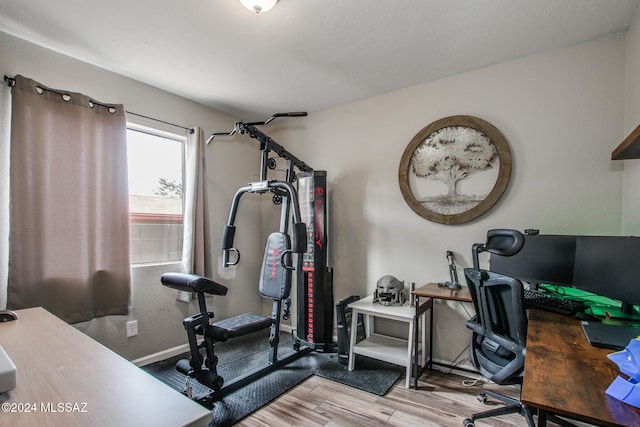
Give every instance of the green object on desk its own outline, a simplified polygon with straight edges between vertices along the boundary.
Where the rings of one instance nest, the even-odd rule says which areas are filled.
[[[588,305],[590,314],[604,319],[625,320],[627,325],[631,321],[640,325],[640,312],[637,307],[633,306],[633,314],[627,314],[621,312],[621,302],[607,297],[595,294],[582,290],[571,287],[546,284],[540,284],[538,289],[553,296],[563,299],[578,301],[582,302]]]

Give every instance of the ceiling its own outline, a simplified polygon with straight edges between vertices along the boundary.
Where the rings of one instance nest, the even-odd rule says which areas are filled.
[[[571,45],[626,30],[640,0],[281,0],[273,10],[257,15],[244,8],[238,0],[114,0],[98,1],[76,0],[0,0],[0,31],[210,106],[244,120],[259,120],[281,111],[316,111],[554,48]]]

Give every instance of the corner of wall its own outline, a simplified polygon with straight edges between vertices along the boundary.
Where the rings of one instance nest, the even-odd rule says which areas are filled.
[[[624,135],[628,134],[640,124],[640,4],[636,10],[627,31],[625,41],[626,78],[625,85],[625,104]],[[622,222],[621,231],[623,235],[631,235],[640,236],[640,193],[637,186],[640,182],[640,159],[624,160]]]

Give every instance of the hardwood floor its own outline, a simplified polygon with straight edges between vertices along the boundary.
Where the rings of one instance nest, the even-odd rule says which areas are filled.
[[[402,376],[385,396],[379,396],[340,384],[314,375],[288,392],[236,424],[243,427],[262,426],[358,426],[366,427],[387,426],[462,426],[464,419],[474,412],[480,412],[498,404],[492,401],[484,405],[475,398],[481,390],[483,384],[463,385],[473,381],[468,378],[452,374],[447,374],[437,371],[424,373],[418,384],[418,390],[404,388],[404,380]],[[515,427],[526,426],[525,418],[517,414],[512,414],[475,422],[476,426]],[[487,389],[518,395],[518,389],[488,384]],[[549,421],[548,426],[557,426]],[[580,426],[587,425],[575,423]]]

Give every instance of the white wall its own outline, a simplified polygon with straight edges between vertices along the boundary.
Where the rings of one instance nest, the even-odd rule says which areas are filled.
[[[127,110],[187,127],[202,126],[207,136],[212,132],[230,130],[235,119],[218,111],[138,82],[12,37],[0,32],[0,72],[10,76],[20,74],[34,79],[49,87],[84,93],[105,103],[123,103]],[[228,284],[231,290],[223,303],[216,303],[216,317],[223,318],[249,311],[261,311],[262,303],[257,291],[257,275],[253,260],[261,261],[262,249],[255,242],[255,236],[260,234],[260,206],[256,200],[244,200],[236,222],[241,225],[235,244],[243,249],[243,267],[222,271],[219,260],[221,231],[228,218],[231,201],[236,189],[246,184],[258,168],[259,158],[255,144],[240,139],[222,138],[207,149],[207,161],[213,249],[218,270],[214,278]],[[159,267],[133,267],[133,309],[129,316],[109,316],[76,325],[81,330],[126,357],[134,359],[185,343],[187,338],[182,325],[183,318],[197,311],[197,305],[175,302],[175,292],[160,285],[160,275],[165,271],[178,271],[179,265],[167,265]],[[125,321],[137,318],[139,325],[139,336],[125,339]],[[130,120],[157,127],[157,122],[145,121],[130,115]],[[180,130],[169,127],[163,129],[175,132]]]
[[[328,170],[330,213],[330,250],[334,276],[335,301],[352,294],[372,294],[376,280],[386,273],[418,284],[449,279],[444,251],[454,250],[460,270],[470,264],[471,244],[484,240],[488,228],[537,228],[546,233],[620,234],[622,224],[622,192],[623,162],[610,162],[610,153],[632,125],[625,122],[625,35],[618,35],[563,49],[555,50],[310,114],[307,118],[277,122],[269,126],[268,133],[314,168]],[[459,114],[476,115],[499,127],[510,143],[514,161],[511,182],[500,203],[481,217],[466,224],[447,226],[430,222],[416,215],[403,201],[398,184],[398,167],[402,153],[412,137],[426,125],[442,117]],[[0,33],[0,67],[5,75],[24,74],[50,86],[87,93],[104,102],[122,102],[129,110],[181,124],[204,126],[207,132],[229,129],[234,119],[221,113],[123,77],[34,46]],[[140,340],[122,338],[124,321],[106,318],[85,327],[85,331],[131,359],[185,342],[180,319],[192,309],[173,301],[173,295],[153,288],[158,282],[151,277],[136,294],[132,316],[140,319]],[[215,304],[218,317],[259,309],[260,301],[253,298],[264,238],[273,221],[261,223],[260,212],[276,211],[252,198],[242,199],[236,242],[243,252],[242,266],[224,272],[219,269],[216,276],[230,284],[231,291],[222,304]],[[234,189],[246,184],[257,171],[257,150],[250,140],[217,140],[207,154],[214,254],[219,254],[220,230],[226,221]],[[437,306],[436,358],[451,359],[465,347],[468,337],[464,324],[468,313],[456,304]],[[137,345],[147,332],[151,344]],[[164,348],[157,347],[164,336]]]
[[[624,128],[626,136],[640,124],[640,9],[637,9],[629,29],[626,35],[626,111]],[[624,165],[623,206],[623,215],[622,234],[640,236],[640,199],[640,192],[638,188],[640,181],[640,159],[623,160]]]
[[[454,250],[460,271],[471,264],[470,254],[472,243],[484,241],[487,230],[494,228],[538,228],[544,233],[619,234],[621,229],[622,163],[610,162],[610,153],[623,136],[625,51],[624,36],[618,35],[571,47],[551,51],[310,114],[303,122],[303,135],[277,134],[280,141],[315,168],[328,170],[331,209],[330,242],[334,272],[336,301],[351,294],[367,295],[373,293],[376,281],[386,273],[417,284],[449,280],[445,251]],[[485,119],[500,129],[510,143],[514,161],[511,182],[502,199],[492,210],[472,222],[447,226],[427,221],[413,212],[401,197],[398,181],[398,167],[404,149],[414,135],[429,123],[446,116],[459,114],[473,115]],[[447,359],[456,356],[467,344],[466,312],[456,305],[454,310],[436,308],[437,340],[435,344],[436,357]]]

